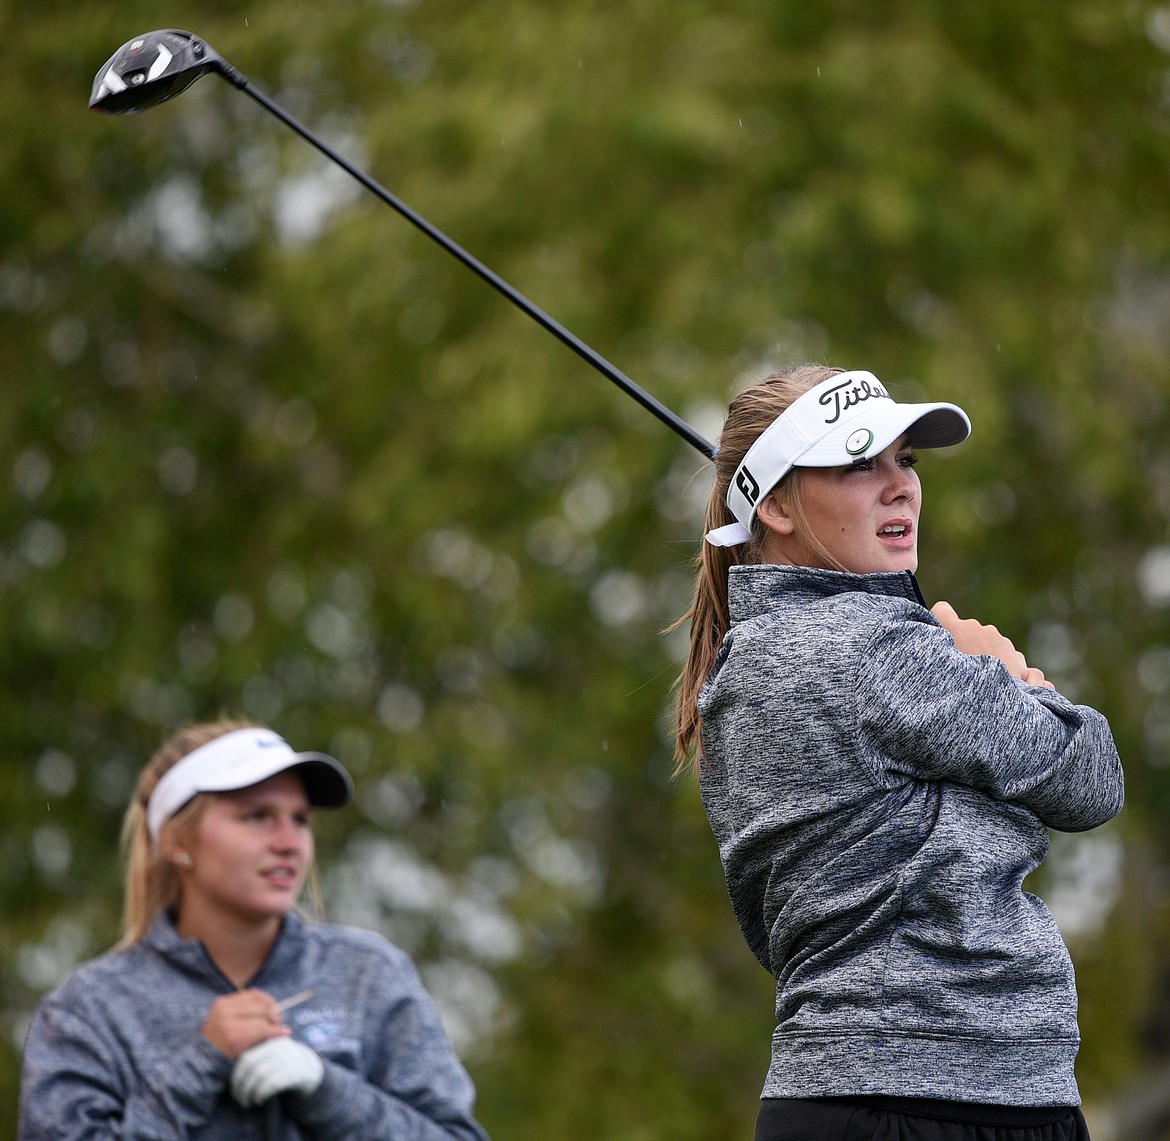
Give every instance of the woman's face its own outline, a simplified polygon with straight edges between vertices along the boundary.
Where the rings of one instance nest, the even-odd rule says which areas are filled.
[[[870,460],[864,460],[847,467],[801,469],[800,499],[810,533],[835,562],[831,562],[799,531],[781,499],[773,492],[760,503],[759,514],[769,531],[764,550],[766,561],[863,573],[916,569],[921,486],[913,467],[916,459],[904,437]]]
[[[311,809],[300,777],[287,771],[241,791],[211,794],[193,841],[180,849],[190,858],[189,866],[181,866],[180,925],[192,933],[205,923],[241,922],[247,924],[277,920],[293,908],[312,865],[314,845],[311,827]]]

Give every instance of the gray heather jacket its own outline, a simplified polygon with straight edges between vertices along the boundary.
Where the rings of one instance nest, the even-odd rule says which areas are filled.
[[[25,1047],[19,1132],[20,1141],[93,1141],[116,1138],[126,1141],[240,1141],[267,1136],[263,1110],[243,1111],[226,1090],[233,1064],[202,1036],[201,1027],[213,999],[234,989],[195,940],[182,941],[168,920],[160,919],[141,942],[84,964],[39,1005]],[[283,1015],[296,1038],[312,1046],[325,1062],[325,1078],[314,1095],[282,1097],[283,1137],[361,1141],[481,1141],[486,1136],[474,1120],[472,1083],[453,1053],[433,1005],[407,955],[376,935],[355,929],[308,925],[292,914],[253,984],[281,1000],[312,987],[316,996]]]
[[[1020,885],[1048,852],[1047,827],[1069,832],[1093,828],[1112,818],[1123,805],[1123,775],[1108,724],[1098,712],[1012,678],[997,658],[962,654],[926,608],[909,573],[862,575],[768,565],[732,568],[730,583],[731,630],[700,697],[704,750],[702,799],[719,846],[732,905],[749,947],[777,980],[777,1024],[763,1097],[805,1097],[880,1094],[1023,1106],[1079,1104],[1073,1064],[1079,1042],[1073,965],[1049,911]]]

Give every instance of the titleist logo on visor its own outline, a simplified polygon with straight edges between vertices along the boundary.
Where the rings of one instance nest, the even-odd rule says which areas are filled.
[[[825,424],[834,424],[844,412],[867,400],[875,398],[893,399],[879,382],[866,380],[857,381],[849,379],[840,384],[823,392],[818,399],[819,404],[833,409],[832,415],[825,419]]]

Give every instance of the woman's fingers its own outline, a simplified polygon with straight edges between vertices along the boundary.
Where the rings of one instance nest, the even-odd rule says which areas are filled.
[[[1027,682],[1030,671],[1040,675],[1041,681],[1030,684],[1045,684],[1042,672],[1029,666],[1024,656],[1007,637],[1000,633],[994,625],[985,625],[974,619],[962,619],[948,602],[940,601],[930,610],[936,619],[951,635],[958,650],[971,655],[991,655],[1002,661],[1012,675]]]
[[[289,1035],[290,1031],[283,1022],[277,1001],[265,992],[255,988],[218,997],[212,1004],[202,1029],[204,1036],[223,1053],[234,1060],[246,1049],[270,1038]]]

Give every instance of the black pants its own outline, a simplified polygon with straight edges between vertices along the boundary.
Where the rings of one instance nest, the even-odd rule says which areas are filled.
[[[1059,1107],[1039,1109],[969,1105],[921,1099],[871,1098],[844,1098],[836,1099],[763,1099],[756,1124],[755,1141],[1090,1141],[1080,1109]]]

